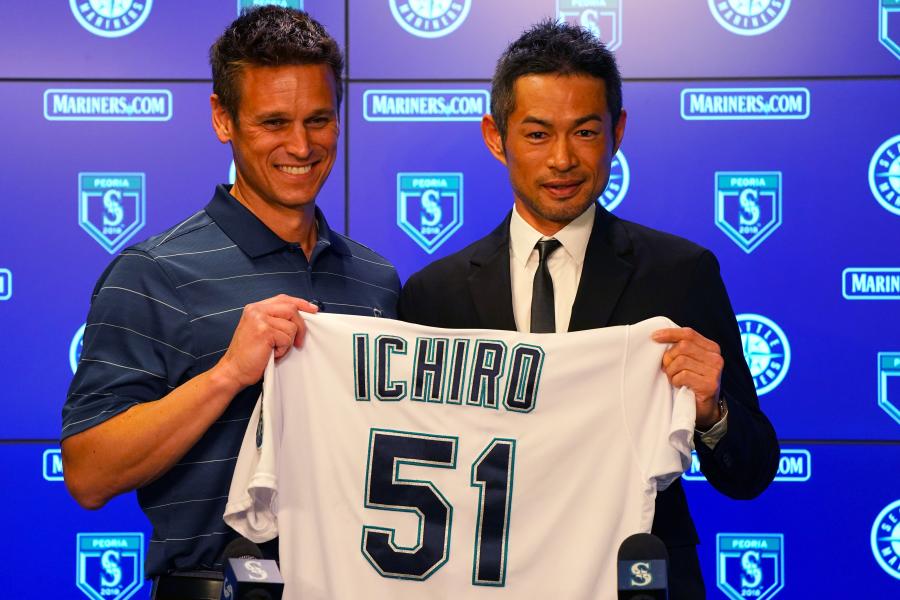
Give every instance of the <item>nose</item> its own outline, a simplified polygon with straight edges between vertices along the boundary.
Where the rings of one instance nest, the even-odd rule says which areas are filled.
[[[309,136],[305,127],[301,122],[292,127],[284,144],[285,150],[294,157],[301,160],[309,157],[311,152],[311,146],[309,142]]]
[[[565,171],[569,170],[577,165],[577,157],[574,152],[571,142],[567,136],[559,136],[553,141],[550,153],[548,157],[548,167],[558,171]]]

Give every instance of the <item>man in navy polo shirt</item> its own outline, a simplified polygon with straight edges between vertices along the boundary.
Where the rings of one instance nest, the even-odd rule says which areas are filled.
[[[221,520],[235,461],[259,388],[258,383],[272,351],[278,358],[303,341],[304,323],[297,311],[324,311],[394,317],[400,282],[394,268],[376,253],[331,230],[314,202],[333,165],[337,151],[343,58],[337,44],[316,21],[299,11],[268,6],[247,12],[229,27],[209,50],[213,73],[212,122],[219,140],[232,146],[237,173],[234,187],[218,186],[209,205],[185,221],[151,239],[126,249],[104,272],[95,288],[85,331],[82,356],[63,411],[62,448],[66,486],[81,505],[96,510],[116,495],[133,490],[153,527],[145,570],[160,590],[173,580],[220,568],[222,550],[235,535]]]

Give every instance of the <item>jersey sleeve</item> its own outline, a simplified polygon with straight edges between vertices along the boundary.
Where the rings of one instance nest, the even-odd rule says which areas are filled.
[[[263,390],[248,423],[237,460],[223,518],[228,525],[242,535],[255,543],[266,542],[278,536],[278,480],[277,469],[278,453],[281,442],[281,407],[275,384],[274,371],[274,357],[270,357],[264,376]]]
[[[160,399],[185,380],[195,361],[188,313],[175,287],[161,265],[150,255],[132,248],[120,255],[103,273],[94,289],[83,338],[82,353],[62,411],[61,440],[102,423],[138,404]]]
[[[629,327],[624,370],[624,382],[623,389],[626,418],[643,475],[648,482],[655,482],[657,490],[664,490],[690,466],[696,411],[694,393],[686,387],[675,389],[670,385],[661,365],[666,346],[651,340],[650,334],[657,329],[676,326],[670,320],[663,318],[654,318]]]

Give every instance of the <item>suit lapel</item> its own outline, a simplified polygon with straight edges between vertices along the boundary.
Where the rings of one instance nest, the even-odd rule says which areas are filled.
[[[493,231],[479,242],[471,257],[468,281],[469,288],[479,320],[479,327],[514,331],[516,327],[513,313],[510,274],[509,237],[509,214],[505,220]]]
[[[570,319],[569,331],[576,331],[607,326],[618,301],[632,274],[633,266],[627,259],[631,251],[631,243],[618,228],[617,219],[598,204],[594,224],[586,251],[584,265]]]

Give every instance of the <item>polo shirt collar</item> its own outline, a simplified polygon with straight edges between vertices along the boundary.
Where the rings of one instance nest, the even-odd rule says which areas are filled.
[[[207,213],[223,231],[244,253],[253,258],[265,255],[288,246],[289,243],[279,237],[234,197],[230,193],[230,187],[221,184],[216,187],[213,197],[205,208]],[[315,209],[318,232],[317,246],[329,247],[338,253],[344,255],[350,255],[349,248],[342,238],[332,232],[318,205]]]

